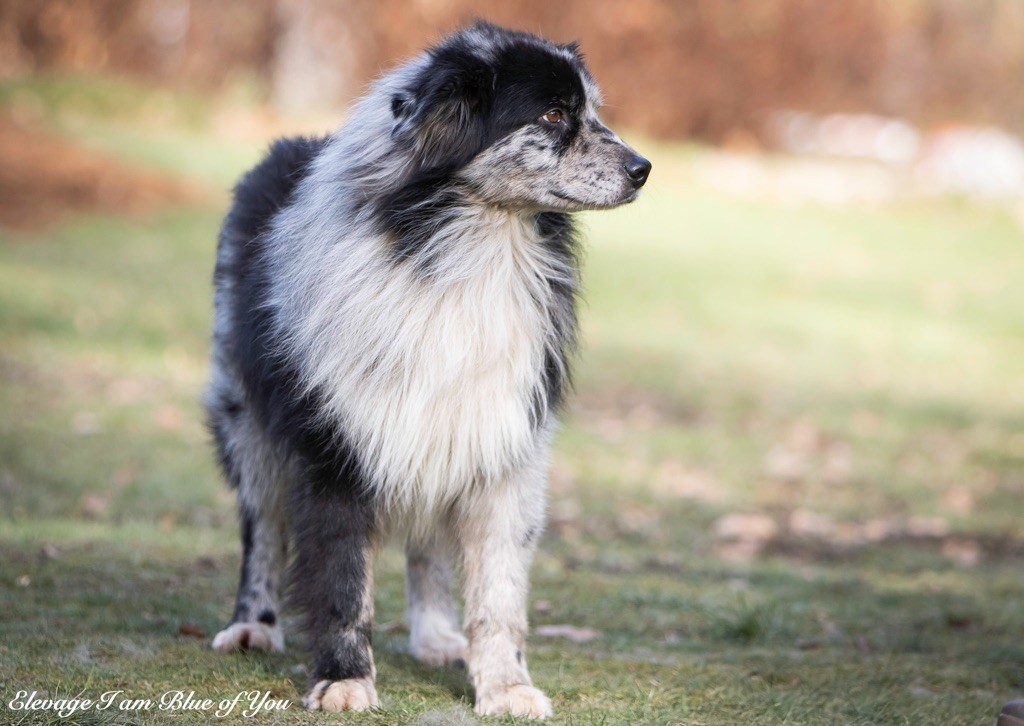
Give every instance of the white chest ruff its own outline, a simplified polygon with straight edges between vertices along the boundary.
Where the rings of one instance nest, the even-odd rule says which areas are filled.
[[[322,280],[304,296],[303,324],[288,335],[302,350],[308,378],[326,396],[326,408],[354,447],[378,496],[388,504],[415,509],[433,509],[450,501],[473,482],[501,476],[534,452],[539,437],[532,410],[542,385],[546,347],[551,344],[549,261],[530,224],[503,215],[475,220],[443,241],[449,250],[458,245],[458,254],[446,256],[428,276],[410,264],[396,265],[379,254],[380,240],[336,250],[338,278]]]

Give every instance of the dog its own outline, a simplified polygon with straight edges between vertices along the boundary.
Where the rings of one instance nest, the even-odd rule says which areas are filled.
[[[279,600],[288,550],[292,550],[289,591],[308,636],[312,659],[305,707],[332,712],[378,707],[371,647],[374,551],[390,532],[405,539],[410,654],[429,664],[464,663],[474,688],[477,714],[551,717],[551,701],[533,685],[526,664],[528,572],[545,520],[546,471],[553,430],[568,387],[577,333],[578,245],[571,212],[615,207],[636,199],[652,167],[599,120],[600,92],[576,44],[561,45],[478,21],[377,80],[338,132],[322,137],[277,140],[261,163],[241,178],[220,233],[216,264],[212,372],[205,405],[222,470],[238,496],[244,557],[232,621],[211,643],[217,651],[284,649]],[[453,595],[453,572],[462,572],[465,635]]]

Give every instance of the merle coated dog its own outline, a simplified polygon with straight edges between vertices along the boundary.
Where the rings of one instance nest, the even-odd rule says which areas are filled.
[[[466,662],[479,714],[552,715],[551,701],[532,683],[526,664],[528,572],[545,519],[546,467],[556,416],[567,389],[576,333],[577,247],[571,212],[609,208],[635,200],[652,166],[599,121],[601,95],[575,44],[557,45],[532,35],[478,22],[377,80],[340,130],[326,137],[282,139],[238,184],[220,238],[215,275],[216,307],[208,413],[226,478],[238,490],[244,558],[232,623],[212,641],[217,650],[284,648],[278,601],[287,549],[293,550],[289,587],[311,643],[309,709],[358,710],[378,706],[371,646],[374,552],[386,535],[398,532],[406,545],[410,653],[428,663]],[[452,591],[454,571],[462,574],[464,599],[463,632]]]

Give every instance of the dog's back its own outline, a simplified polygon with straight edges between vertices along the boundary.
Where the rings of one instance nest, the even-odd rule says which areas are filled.
[[[312,161],[326,147],[329,137],[296,137],[276,140],[261,161],[243,176],[234,189],[233,202],[220,231],[214,276],[215,294],[215,317],[212,345],[212,381],[207,393],[208,420],[230,483],[237,484],[238,476],[229,454],[232,427],[238,415],[259,416],[263,427],[267,427],[276,417],[268,415],[274,391],[273,383],[282,373],[276,360],[270,312],[266,306],[269,289],[267,258],[268,232],[276,215],[289,204],[300,181],[308,174]]]
[[[311,161],[327,144],[327,137],[294,137],[276,140],[263,159],[239,181],[234,190],[234,200],[223,226],[220,245],[237,244],[252,240],[264,230],[275,213],[287,204],[297,184],[305,174]]]

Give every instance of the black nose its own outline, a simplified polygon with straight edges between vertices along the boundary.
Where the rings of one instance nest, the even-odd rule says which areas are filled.
[[[652,168],[652,164],[646,159],[637,155],[633,155],[625,164],[625,170],[634,187],[639,188],[644,185]]]

